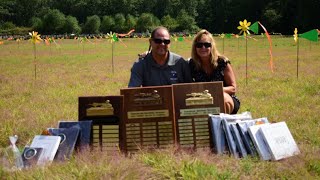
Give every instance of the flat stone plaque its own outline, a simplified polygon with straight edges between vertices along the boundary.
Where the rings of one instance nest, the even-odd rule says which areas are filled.
[[[248,132],[255,146],[256,150],[257,150],[261,160],[269,160],[271,159],[271,155],[266,143],[265,142],[263,139],[261,132],[259,131],[261,127],[270,125],[268,124],[260,124],[262,125],[257,125],[251,126],[248,128]]]
[[[41,148],[43,149],[37,162],[37,165],[44,165],[48,163],[52,162],[57,152],[59,145],[61,141],[61,137],[59,136],[52,136],[36,135],[33,140],[30,146],[30,148]]]
[[[120,92],[124,97],[124,119],[122,127],[123,127],[124,146],[125,152],[133,152],[142,149],[164,148],[175,144],[174,122],[172,90],[172,86],[153,86],[151,87],[142,87],[121,89]]]
[[[63,161],[70,158],[74,150],[76,142],[77,141],[80,129],[79,127],[73,127],[71,128],[48,128],[48,131],[50,135],[55,136],[59,136],[61,137],[61,141],[57,152],[55,156],[55,160],[59,161]]]
[[[89,148],[90,143],[92,136],[92,122],[91,120],[88,120],[84,121],[59,121],[58,127],[61,128],[78,128],[80,129],[78,138],[77,140],[75,149],[79,151],[86,150]]]
[[[78,98],[79,102],[78,115],[79,121],[92,120],[92,132],[90,144],[93,149],[98,149],[102,151],[118,151],[123,149],[123,139],[121,135],[121,130],[120,123],[123,119],[123,96],[83,96]]]
[[[43,148],[35,148],[25,147],[23,152],[22,155],[22,159],[25,167],[33,166],[37,164],[41,154],[43,150]]]
[[[262,126],[260,129],[262,136],[264,140],[265,141],[271,155],[271,159],[275,161],[296,155],[300,153],[299,149],[285,122],[280,122],[276,123],[270,124],[266,126]]]
[[[197,83],[176,84],[172,85],[173,91],[175,114],[176,123],[177,141],[181,147],[192,148],[212,147],[211,133],[212,133],[209,127],[209,114],[217,114],[225,112],[224,104],[223,91],[223,86],[222,82],[201,82]],[[192,136],[185,139],[185,134],[189,134]]]

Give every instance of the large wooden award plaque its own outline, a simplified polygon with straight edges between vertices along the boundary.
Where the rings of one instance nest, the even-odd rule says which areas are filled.
[[[84,97],[79,97],[79,109],[78,113],[79,117],[79,121],[88,120],[92,120],[92,127],[91,144],[93,149],[98,149],[102,151],[118,151],[123,149],[123,145],[122,141],[120,123],[123,119],[123,96],[88,96]]]
[[[212,147],[211,132],[209,128],[208,114],[217,114],[225,112],[224,103],[223,90],[223,86],[222,82],[201,82],[197,83],[179,84],[174,84],[173,88],[175,111],[176,127],[177,137],[177,141],[181,148],[195,148]]]
[[[172,145],[175,143],[174,124],[174,119],[172,95],[172,86],[155,86],[151,87],[142,87],[121,89],[120,91],[124,98],[124,122],[123,126],[124,148],[125,152],[133,152],[142,149],[164,148]]]

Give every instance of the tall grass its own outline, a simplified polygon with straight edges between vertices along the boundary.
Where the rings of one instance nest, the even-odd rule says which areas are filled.
[[[320,44],[300,39],[299,78],[297,78],[296,49],[292,37],[273,36],[273,60],[275,67],[273,74],[270,69],[269,62],[268,44],[266,38],[256,37],[258,41],[248,40],[248,81],[246,85],[245,48],[245,41],[241,39],[232,39],[225,39],[224,48],[225,55],[230,59],[236,76],[238,88],[237,94],[241,100],[240,112],[250,111],[255,118],[266,117],[272,122],[285,121],[299,146],[302,154],[276,162],[265,162],[255,158],[235,159],[226,155],[220,156],[213,154],[208,150],[199,150],[195,152],[178,152],[173,148],[151,152],[142,151],[128,157],[117,153],[111,154],[100,152],[85,152],[77,154],[69,161],[61,163],[54,163],[43,168],[35,167],[27,170],[10,172],[4,165],[0,163],[0,177],[8,179],[144,179],[272,179],[283,179],[320,178],[320,123],[319,119],[320,105],[319,97],[320,93]],[[111,64],[111,44],[103,39],[94,43],[85,42],[84,47],[75,40],[55,40],[61,47],[49,46],[41,44],[37,46],[37,79],[34,80],[32,45],[26,41],[19,44],[13,41],[6,41],[0,48],[0,147],[2,152],[9,146],[8,137],[17,133],[19,137],[17,146],[21,149],[32,142],[33,137],[49,127],[57,127],[58,120],[77,120],[78,96],[101,95],[120,95],[119,89],[127,87],[130,74],[130,69],[138,54],[148,49],[147,39],[123,39],[124,44],[117,42],[115,46],[114,55],[115,70],[113,75]],[[170,49],[186,58],[190,57],[191,39],[181,42],[173,41]],[[218,47],[222,53],[222,39],[216,37]]]

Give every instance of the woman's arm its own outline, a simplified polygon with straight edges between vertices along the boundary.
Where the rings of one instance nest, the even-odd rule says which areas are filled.
[[[235,77],[231,64],[228,63],[224,71],[224,77],[225,87],[223,88],[224,92],[225,92],[231,95],[236,93],[236,82]]]

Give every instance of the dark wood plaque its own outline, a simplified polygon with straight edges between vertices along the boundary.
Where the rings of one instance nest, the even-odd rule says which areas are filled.
[[[175,143],[173,102],[172,95],[172,86],[154,86],[152,87],[142,87],[121,89],[120,92],[124,97],[124,113],[123,136],[125,140],[124,145],[125,152],[133,152],[141,149],[164,148],[173,145]]]
[[[209,127],[208,114],[217,114],[225,112],[224,103],[223,90],[223,86],[222,82],[198,82],[200,83],[176,84],[172,85],[173,87],[173,91],[175,110],[176,127],[177,137],[177,141],[181,148],[191,148],[212,147],[211,132]]]
[[[123,121],[123,96],[88,96],[84,97],[79,97],[79,109],[78,113],[79,117],[79,121],[88,120],[92,120],[92,133],[91,144],[93,149],[98,149],[102,151],[118,151],[123,149],[123,139],[121,131],[120,122]]]

